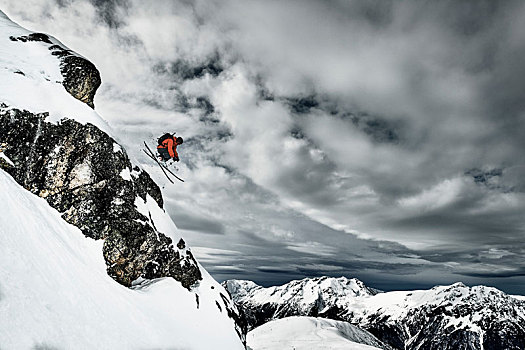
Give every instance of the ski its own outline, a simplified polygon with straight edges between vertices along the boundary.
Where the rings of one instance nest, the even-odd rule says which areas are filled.
[[[167,171],[173,176],[177,179],[182,182],[186,182],[184,180],[179,177],[174,173],[165,165],[161,163],[161,167],[162,167]]]
[[[147,151],[143,149],[144,153],[149,157],[156,161],[159,166],[166,177],[172,184],[174,183],[173,181],[168,175],[165,170],[160,163],[156,158],[151,156]]]
[[[149,153],[148,156],[156,161],[162,169],[168,172],[173,176],[182,182],[184,182],[184,180],[179,177],[175,174],[164,164],[159,161],[155,156],[155,155],[146,143],[145,141],[144,143]]]
[[[174,183],[173,182],[166,173],[166,171],[168,172],[177,179],[182,182],[186,182],[185,181],[172,172],[167,166],[163,164],[156,158],[154,153],[153,152],[149,147],[145,141],[144,140],[144,144],[146,148],[148,151],[147,153],[146,150],[143,150],[148,156],[157,162],[157,163],[162,169],[165,174],[172,183]]]

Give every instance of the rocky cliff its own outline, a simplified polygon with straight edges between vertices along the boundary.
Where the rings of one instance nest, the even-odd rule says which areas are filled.
[[[4,105],[0,110],[0,138],[6,145],[4,153],[14,165],[4,165],[4,169],[20,184],[32,192],[46,199],[51,206],[58,210],[66,221],[80,228],[85,235],[91,238],[104,240],[104,254],[109,274],[120,283],[128,286],[139,277],[147,279],[171,276],[188,288],[201,279],[200,271],[194,258],[182,239],[176,242],[158,230],[149,211],[139,211],[140,204],[154,202],[160,209],[163,204],[161,192],[146,172],[132,165],[125,152],[112,138],[90,123],[85,125],[69,118],[55,124],[46,121],[47,114],[37,114],[10,108]]]
[[[104,256],[110,276],[123,285],[129,286],[138,278],[150,279],[161,277],[173,277],[189,288],[202,278],[196,261],[182,238],[175,242],[157,227],[151,212],[152,203],[162,209],[163,201],[160,190],[147,173],[131,163],[125,151],[113,138],[93,124],[77,122],[74,115],[60,120],[50,120],[48,113],[35,113],[11,107],[3,102],[0,95],[0,141],[4,144],[3,152],[11,161],[11,165],[4,162],[0,166],[25,188],[43,198],[54,208],[61,212],[64,220],[80,228],[86,237],[104,240]],[[63,81],[52,81],[49,73],[43,75],[46,84],[60,84],[75,98],[93,107],[93,97],[101,82],[99,72],[92,63],[63,46],[58,40],[41,33],[28,33],[11,22],[3,21],[19,30],[9,37],[15,56],[24,50],[39,51],[39,56],[48,52],[50,62],[55,61],[63,77]],[[22,75],[29,80],[31,71],[36,71],[40,62],[29,62],[25,56],[23,64],[11,59],[7,74]]]
[[[164,210],[161,191],[146,172],[131,162],[125,151],[110,135],[110,129],[94,110],[93,98],[101,82],[98,70],[91,62],[70,50],[53,37],[40,33],[32,33],[11,22],[0,10],[0,44],[3,49],[0,53],[0,171],[5,171],[20,185],[32,193],[46,200],[49,205],[58,211],[66,222],[75,226],[89,239],[104,241],[101,253],[105,261],[108,275],[123,285],[129,287],[158,278],[169,277],[179,282],[190,293],[195,293],[196,309],[213,305],[212,311],[234,321],[235,329],[240,339],[244,342],[246,329],[235,306],[225,291],[202,269],[193,256],[191,250],[179,235],[176,227]],[[209,291],[203,294],[201,286],[208,286]],[[204,294],[209,300],[202,300]],[[29,221],[32,213],[27,213]]]

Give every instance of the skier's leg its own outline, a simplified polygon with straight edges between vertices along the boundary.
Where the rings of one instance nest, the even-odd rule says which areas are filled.
[[[158,148],[157,150],[159,154],[162,158],[163,161],[167,161],[167,160],[171,159],[171,158],[167,149],[165,148]]]

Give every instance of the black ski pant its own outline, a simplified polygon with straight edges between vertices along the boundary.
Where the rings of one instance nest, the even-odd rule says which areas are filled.
[[[167,148],[157,148],[157,150],[159,154],[163,159],[165,161],[167,161],[172,158],[171,157]]]

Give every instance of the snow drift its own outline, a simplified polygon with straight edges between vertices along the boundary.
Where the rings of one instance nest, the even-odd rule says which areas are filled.
[[[290,317],[282,319],[276,320],[267,323],[255,329],[248,333],[247,342],[248,348],[252,350],[281,350],[285,349],[306,350],[370,350],[385,349],[384,345],[371,334],[352,325],[346,322],[336,321],[327,319],[310,317]]]

